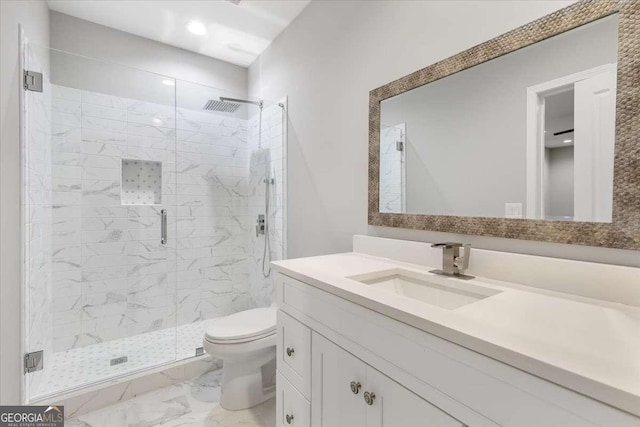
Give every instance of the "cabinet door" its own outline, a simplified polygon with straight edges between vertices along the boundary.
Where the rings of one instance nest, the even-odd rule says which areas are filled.
[[[311,361],[311,332],[309,328],[295,319],[283,312],[279,310],[277,314],[278,341],[277,346],[277,369],[308,399],[310,395],[311,385],[310,377]]]
[[[312,337],[312,427],[361,427],[366,425],[366,406],[363,400],[363,390],[365,382],[366,368],[363,362],[317,333],[313,332]],[[362,385],[352,391],[351,382]]]
[[[367,402],[367,427],[404,427],[408,426],[435,427],[463,427],[463,424],[427,401],[402,386],[370,366],[367,366],[366,388],[364,388],[363,393],[374,393],[375,397]]]
[[[298,390],[278,371],[277,378],[276,411],[276,426],[309,427],[310,423],[310,404]]]

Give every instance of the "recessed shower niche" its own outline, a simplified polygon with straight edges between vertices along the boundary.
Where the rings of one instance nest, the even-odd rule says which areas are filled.
[[[122,159],[121,196],[121,203],[124,205],[157,205],[161,204],[162,172],[162,162],[126,159]]]

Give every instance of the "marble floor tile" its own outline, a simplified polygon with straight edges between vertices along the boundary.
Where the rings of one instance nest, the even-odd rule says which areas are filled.
[[[171,427],[273,427],[275,423],[275,398],[250,409],[238,411],[227,411],[219,406],[221,370],[204,373],[202,376],[141,395],[127,401],[122,402],[94,411],[66,421],[66,427],[152,427],[156,426]]]

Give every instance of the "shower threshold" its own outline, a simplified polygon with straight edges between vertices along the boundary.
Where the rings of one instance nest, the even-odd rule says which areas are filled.
[[[193,323],[127,337],[51,354],[45,361],[44,370],[34,374],[42,376],[37,388],[30,393],[30,401],[36,401],[79,390],[112,379],[130,375],[149,369],[196,356],[196,349],[201,347],[206,321],[199,321]],[[119,360],[120,363],[111,364],[113,360]]]

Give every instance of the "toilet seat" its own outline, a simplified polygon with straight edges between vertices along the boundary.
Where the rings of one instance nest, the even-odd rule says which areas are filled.
[[[203,341],[203,345],[206,352],[218,358],[225,359],[231,357],[239,359],[244,359],[248,357],[254,357],[256,353],[263,352],[263,351],[270,352],[272,348],[275,354],[275,347],[277,343],[277,335],[274,333],[262,338],[249,340],[237,343],[221,342],[215,342],[205,338]]]
[[[268,307],[248,310],[240,312],[221,318],[212,320],[207,323],[205,333],[205,340],[211,343],[220,344],[238,344],[253,341],[260,340],[276,333],[276,307]]]
[[[211,343],[218,344],[241,344],[266,338],[272,335],[275,335],[275,330],[269,332],[265,334],[258,335],[244,338],[232,340],[233,339],[227,339],[213,338],[209,336],[205,335],[205,340]]]

